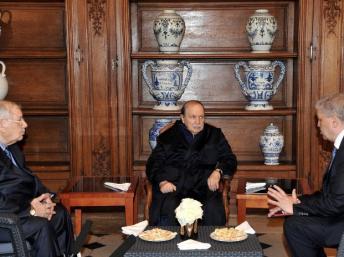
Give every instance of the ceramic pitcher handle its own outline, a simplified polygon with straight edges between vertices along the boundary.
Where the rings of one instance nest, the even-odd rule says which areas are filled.
[[[273,83],[273,94],[277,94],[276,93],[280,84],[284,77],[286,70],[284,63],[280,61],[274,61],[272,64],[273,70],[275,70],[275,67],[278,66],[280,67],[280,73],[278,79],[274,85]]]
[[[155,65],[155,62],[151,60],[146,60],[148,61],[145,61],[142,67],[142,73],[144,80],[145,81],[149,88],[150,94],[153,89],[152,83],[148,78],[147,74],[147,70],[148,66],[152,66]]]
[[[182,92],[181,93],[182,95],[186,87],[187,86],[192,74],[192,67],[189,62],[185,61],[181,61],[180,63],[183,67],[186,66],[187,68],[187,74],[185,78],[183,84],[182,82],[182,87],[180,88]]]
[[[5,71],[6,69],[5,63],[1,61],[0,62],[1,66],[2,64],[2,72],[1,73],[2,77],[6,77]]]
[[[240,67],[242,67],[247,70],[249,70],[249,68],[245,61],[244,63],[243,61],[239,62],[235,65],[234,69],[235,73],[235,76],[239,83],[241,87],[242,91],[245,96],[247,96],[249,95],[247,91],[247,87],[245,83],[242,80],[240,76]]]

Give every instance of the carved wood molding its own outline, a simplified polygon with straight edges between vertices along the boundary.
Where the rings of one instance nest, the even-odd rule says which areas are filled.
[[[324,13],[325,20],[327,24],[328,29],[328,33],[331,34],[331,33],[335,34],[335,31],[334,31],[337,24],[337,18],[340,18],[341,14],[341,9],[339,5],[339,2],[341,2],[341,0],[325,0],[325,4]]]
[[[95,35],[100,35],[102,30],[104,15],[105,17],[105,10],[104,12],[106,0],[88,0],[88,3],[91,5],[89,9],[89,16],[92,21],[92,23]]]
[[[101,138],[99,144],[96,149],[97,150],[92,151],[93,157],[94,155],[93,174],[95,176],[111,176],[111,171],[110,158],[111,152],[108,144],[106,144],[105,136],[101,136]]]
[[[327,166],[328,166],[331,159],[331,152],[329,152],[323,149],[322,148],[319,152],[319,163],[320,167],[319,167],[320,169],[319,170],[324,172],[327,168]]]

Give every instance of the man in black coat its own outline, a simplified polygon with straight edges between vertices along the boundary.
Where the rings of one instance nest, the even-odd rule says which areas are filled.
[[[282,211],[286,214],[291,216],[287,218],[284,224],[284,232],[290,249],[294,257],[327,257],[322,247],[337,247],[344,231],[344,125],[344,94],[337,94],[321,98],[316,104],[316,108],[318,121],[318,126],[324,139],[334,143],[333,154],[326,172],[323,179],[322,189],[310,195],[304,195],[297,198],[294,190],[292,196],[286,195],[280,187],[274,185],[274,188],[269,189],[268,194],[271,199],[267,201],[276,207],[271,209],[268,216],[273,216],[277,211]]]
[[[221,130],[205,123],[204,108],[202,103],[196,100],[192,100],[185,103],[181,111],[181,120],[176,121],[174,125],[163,133],[159,135],[156,148],[153,151],[147,162],[146,171],[147,176],[153,187],[153,192],[152,203],[150,211],[150,225],[178,225],[175,216],[175,210],[183,198],[192,198],[202,203],[204,212],[201,224],[208,225],[224,225],[226,221],[224,206],[223,206],[221,193],[218,191],[220,178],[224,175],[234,175],[237,165],[236,157],[232,152],[231,148]]]
[[[62,205],[54,203],[51,199],[52,195],[36,176],[26,167],[24,157],[16,143],[23,139],[27,126],[20,108],[17,104],[7,101],[0,101],[0,212],[5,212],[14,213],[19,216],[25,238],[30,242],[33,247],[35,257],[46,257],[69,256],[74,242],[74,236],[70,217],[66,210]]]

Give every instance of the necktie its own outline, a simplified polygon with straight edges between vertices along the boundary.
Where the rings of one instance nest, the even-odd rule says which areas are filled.
[[[6,148],[5,147],[4,151],[9,159],[10,159],[13,164],[18,167],[16,162],[11,152]]]
[[[332,151],[332,157],[330,162],[329,169],[331,168],[333,161],[335,157],[337,150],[335,146]]]

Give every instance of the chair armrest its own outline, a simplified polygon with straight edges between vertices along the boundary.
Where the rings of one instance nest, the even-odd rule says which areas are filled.
[[[149,178],[145,178],[144,181],[144,188],[146,195],[144,210],[144,218],[147,220],[149,220],[149,211],[152,201],[152,185],[148,179]]]
[[[29,257],[29,255],[25,239],[23,235],[22,229],[20,224],[17,215],[10,213],[0,213],[0,231],[6,229],[11,234],[11,238],[12,240],[8,243],[12,243],[14,250],[17,254],[17,256]],[[0,242],[0,246],[1,248],[1,244]]]

